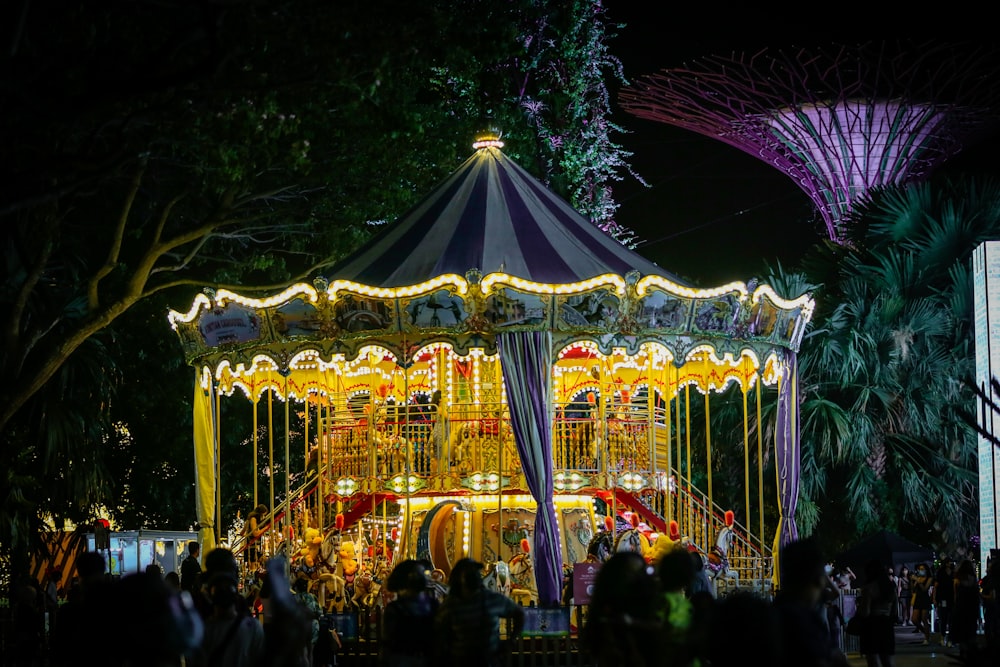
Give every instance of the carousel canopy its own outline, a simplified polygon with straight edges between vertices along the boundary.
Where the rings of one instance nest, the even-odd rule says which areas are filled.
[[[386,288],[414,285],[444,274],[464,275],[472,268],[485,275],[497,272],[540,283],[558,284],[575,283],[606,274],[624,275],[633,270],[643,275],[660,275],[678,284],[684,284],[652,262],[615,241],[501,152],[497,145],[481,147],[413,209],[393,223],[380,235],[328,272],[330,278]]]
[[[789,301],[764,284],[734,282],[711,289],[693,288],[608,236],[501,152],[498,141],[476,142],[477,151],[414,208],[311,285],[299,283],[266,299],[249,298],[224,289],[198,294],[187,313],[171,311],[168,320],[180,336],[189,363],[250,368],[261,353],[282,367],[308,348],[325,360],[337,353],[353,360],[365,347],[376,343],[402,359],[414,344],[445,340],[460,356],[477,347],[495,353],[497,334],[508,331],[550,331],[558,349],[579,339],[591,339],[604,354],[624,345],[634,355],[646,341],[666,344],[674,359],[686,359],[695,349],[710,348],[720,357],[740,358],[749,346],[760,360],[769,357],[776,347],[797,350],[814,305],[808,294]]]

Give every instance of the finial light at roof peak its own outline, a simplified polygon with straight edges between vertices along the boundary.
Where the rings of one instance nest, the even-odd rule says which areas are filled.
[[[476,136],[476,138],[473,144],[473,148],[477,150],[485,148],[501,148],[504,146],[504,142],[500,139],[501,133],[495,130],[488,130],[490,131],[483,132]]]

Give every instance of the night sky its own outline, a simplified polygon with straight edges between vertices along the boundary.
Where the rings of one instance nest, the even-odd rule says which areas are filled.
[[[618,108],[616,91],[612,91],[615,121],[628,132],[615,138],[632,154],[631,165],[652,187],[645,187],[629,176],[614,185],[620,223],[634,230],[642,241],[636,250],[669,271],[704,287],[761,275],[765,262],[793,265],[808,248],[825,238],[825,227],[804,192],[780,171],[736,148],[694,132],[632,116]],[[609,42],[610,50],[622,60],[628,81],[705,56],[757,51],[760,47],[821,46],[837,41],[862,41],[874,38],[866,35],[851,36],[832,25],[817,31],[815,23],[781,22],[780,29],[753,28],[764,25],[766,17],[751,18],[743,31],[735,30],[733,17],[712,22],[685,21],[661,9],[662,17],[644,3],[613,0],[606,3],[610,19],[628,24]],[[951,169],[977,169],[993,151],[991,146],[974,146],[945,164]]]

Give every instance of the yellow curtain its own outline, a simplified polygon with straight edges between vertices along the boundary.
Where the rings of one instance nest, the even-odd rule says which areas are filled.
[[[202,555],[209,553],[217,544],[215,532],[215,484],[215,455],[211,389],[205,390],[200,385],[199,376],[196,371],[194,387],[193,441],[194,446],[197,519],[200,525],[199,538]]]

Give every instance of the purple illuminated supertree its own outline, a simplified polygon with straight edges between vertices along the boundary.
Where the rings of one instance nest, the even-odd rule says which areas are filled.
[[[825,222],[830,240],[844,242],[844,225],[853,205],[875,187],[916,181],[997,125],[999,90],[997,49],[986,46],[943,44],[903,44],[871,43],[810,51],[805,49],[771,52],[766,49],[749,56],[707,57],[684,66],[644,76],[620,93],[621,106],[632,115],[692,130],[722,141],[771,164],[792,178],[811,199]]]

